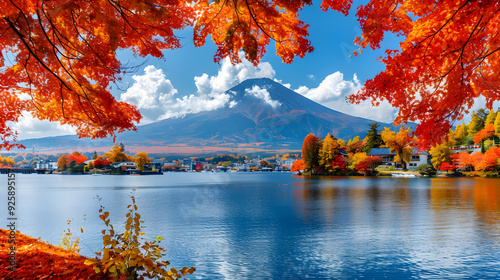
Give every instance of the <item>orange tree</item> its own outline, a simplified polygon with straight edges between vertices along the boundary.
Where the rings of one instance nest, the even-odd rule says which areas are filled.
[[[298,12],[306,5],[311,5],[313,0],[230,0],[220,1],[198,0],[139,0],[135,1],[113,0],[84,1],[80,0],[0,0],[2,15],[0,19],[0,45],[3,51],[0,57],[0,148],[12,148],[17,134],[10,128],[10,122],[16,122],[25,110],[36,118],[73,125],[81,137],[106,137],[125,130],[134,130],[141,117],[136,107],[116,100],[109,91],[109,85],[119,79],[126,69],[117,58],[117,50],[128,49],[140,56],[163,57],[162,50],[178,48],[180,44],[173,31],[190,26],[194,27],[194,44],[201,47],[209,35],[217,47],[214,61],[229,57],[234,64],[240,61],[238,53],[243,50],[247,59],[256,65],[263,56],[269,43],[274,40],[277,54],[287,63],[314,50],[308,39],[308,25],[299,19]],[[488,109],[499,98],[498,67],[500,44],[498,37],[500,5],[498,1],[446,0],[439,1],[419,0],[369,0],[367,4],[358,7],[357,15],[363,32],[355,41],[361,48],[379,48],[385,32],[396,33],[404,38],[399,50],[388,50],[380,61],[386,65],[385,70],[367,82],[359,93],[350,97],[350,101],[355,103],[367,99],[377,106],[384,99],[399,109],[395,123],[420,120],[416,134],[422,136],[423,145],[439,139],[451,126],[450,120],[460,119],[472,105],[476,96],[486,97]],[[323,0],[321,6],[323,10],[333,9],[347,15],[353,0]]]
[[[292,164],[291,168],[291,172],[300,172],[300,171],[305,169],[305,165],[303,160],[301,159],[302,160],[297,160]]]
[[[319,153],[321,146],[321,140],[311,133],[304,138],[302,149],[302,157],[305,167],[304,171],[318,172],[320,167],[319,160]]]

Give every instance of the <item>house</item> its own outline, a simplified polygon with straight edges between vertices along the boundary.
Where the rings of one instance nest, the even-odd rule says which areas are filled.
[[[382,158],[382,165],[391,165],[397,168],[401,168],[402,167],[400,163],[395,163],[394,158],[396,154],[390,152],[389,148],[372,148],[368,156],[376,156]],[[427,164],[429,159],[429,153],[422,151],[420,151],[415,147],[411,155],[411,159],[407,166],[408,169],[416,169],[419,165],[423,164]]]
[[[116,162],[112,164],[114,168],[119,168],[123,167],[125,170],[130,169],[136,169],[136,167],[135,162]]]
[[[287,159],[282,161],[282,165],[284,165],[288,167],[288,169],[292,169],[291,168],[293,164],[296,160],[297,159]]]
[[[44,161],[42,160],[38,162],[37,161],[35,169],[41,169],[52,170],[56,170],[58,169],[57,164],[57,162],[53,161]]]
[[[233,166],[237,171],[241,171],[245,172],[250,170],[250,168],[247,164],[243,163],[234,163]]]

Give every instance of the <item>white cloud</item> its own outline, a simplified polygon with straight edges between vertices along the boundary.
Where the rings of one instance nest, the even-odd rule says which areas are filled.
[[[275,100],[272,100],[270,94],[267,89],[262,89],[258,86],[254,86],[250,89],[245,89],[245,95],[249,95],[253,96],[262,100],[275,109],[281,105],[281,103]]]
[[[291,84],[289,83],[285,83],[281,80],[279,80],[275,78],[274,81],[281,84],[282,85],[289,89],[291,89]]]
[[[362,86],[354,73],[352,81],[344,80],[343,74],[338,71],[329,75],[320,83],[318,87],[310,89],[305,86],[301,86],[297,89],[295,91],[314,101],[332,109],[338,111],[351,115],[370,119],[382,122],[392,122],[397,111],[389,103],[384,101],[377,107],[373,107],[370,101],[365,101],[358,104],[350,104],[344,99],[348,96],[357,92]]]
[[[9,124],[13,130],[18,132],[18,140],[33,138],[39,138],[52,136],[69,135],[76,135],[76,129],[68,125],[62,125],[57,122],[52,122],[45,120],[42,121],[38,119],[36,119],[27,112],[23,112],[23,116],[15,123],[9,123]]]
[[[238,102],[237,102],[233,100],[233,102],[232,100],[229,104],[229,108],[232,108],[237,105]]]
[[[137,106],[143,117],[142,123],[149,123],[157,120],[159,116],[163,114],[166,108],[174,105],[174,96],[177,92],[170,80],[166,79],[165,75],[161,69],[157,69],[152,64],[144,68],[144,75],[134,75],[132,78],[136,81],[125,93],[121,94],[121,100]]]
[[[312,80],[315,80],[316,79],[314,75],[312,74],[307,75],[308,78]]]
[[[241,53],[240,56],[242,63],[233,66],[228,58],[223,60],[221,68],[216,76],[209,77],[206,73],[199,77],[195,77],[195,83],[198,90],[198,94],[203,95],[215,95],[220,94],[234,86],[248,79],[255,78],[268,78],[273,79],[275,75],[275,72],[270,63],[266,62],[261,63],[256,67],[245,59]]]
[[[229,89],[248,79],[255,78],[274,78],[275,72],[271,65],[267,62],[261,63],[256,67],[242,57],[242,63],[233,66],[229,59],[223,59],[221,68],[215,76],[210,76],[205,73],[200,76],[193,77],[197,88],[197,93],[180,97],[176,97],[177,91],[166,77],[161,69],[157,69],[151,65],[145,68],[145,74],[141,76],[134,75],[135,84],[122,95],[120,100],[136,105],[140,111],[144,118],[142,123],[147,123],[159,120],[175,117],[182,117],[190,113],[195,113],[214,110],[228,106],[232,109],[237,103],[231,100],[232,92],[224,93]]]

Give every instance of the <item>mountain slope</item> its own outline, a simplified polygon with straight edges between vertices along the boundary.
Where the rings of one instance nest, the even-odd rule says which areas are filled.
[[[328,133],[340,138],[347,140],[356,136],[364,137],[372,120],[351,116],[325,107],[269,79],[249,79],[225,92],[231,96],[231,105],[212,111],[208,111],[187,115],[183,118],[169,119],[138,127],[138,132],[126,132],[117,136],[117,142],[121,142],[128,146],[173,146],[196,147],[249,147],[274,150],[279,149],[299,150],[306,135],[310,133],[324,137]],[[41,150],[52,148],[67,149],[87,146],[94,147],[108,147],[112,144],[110,140],[99,140],[95,141],[79,140],[73,135],[20,141],[28,147],[34,145]],[[381,127],[393,125],[381,122]]]

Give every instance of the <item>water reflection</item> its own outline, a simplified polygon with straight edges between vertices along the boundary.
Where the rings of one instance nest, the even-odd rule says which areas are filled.
[[[322,240],[321,248],[335,247],[336,256],[330,259],[344,260],[348,259],[353,261],[340,270],[344,272],[354,270],[359,276],[359,269],[363,270],[365,275],[376,275],[398,262],[396,270],[402,269],[398,275],[405,278],[415,274],[420,278],[450,277],[455,279],[474,277],[479,272],[469,269],[472,264],[484,269],[484,278],[495,278],[499,276],[498,271],[488,265],[498,265],[500,202],[500,180],[488,179],[447,178],[415,179],[378,178],[353,180],[350,178],[335,180],[324,178],[317,178],[310,181],[294,184],[294,203],[304,222],[309,222],[316,217],[321,217],[330,226],[325,228],[325,232],[310,237],[306,241]],[[348,236],[349,240],[336,240],[335,244],[326,241],[331,234]]]
[[[98,234],[103,227],[97,216],[98,204],[92,197],[100,195],[116,227],[121,227],[130,191],[135,187],[140,213],[145,221],[147,237],[163,236],[168,258],[175,267],[196,266],[197,270],[192,279],[349,279],[358,278],[427,279],[455,279],[466,278],[497,279],[500,275],[500,222],[500,179],[431,178],[303,177],[293,177],[288,174],[201,174],[171,174],[141,178],[102,176],[98,180],[92,176],[80,176],[74,183],[71,176],[24,177],[23,186],[20,190],[20,226],[24,232],[57,244],[67,219],[79,219],[83,214],[87,214],[84,255],[99,250],[101,240]]]

